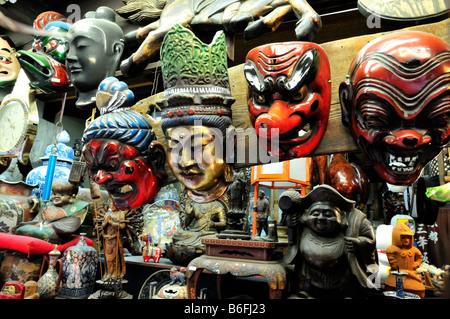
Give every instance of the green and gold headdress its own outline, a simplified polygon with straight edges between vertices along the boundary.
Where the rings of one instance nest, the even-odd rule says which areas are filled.
[[[195,121],[201,120],[203,125],[219,128],[224,132],[231,124],[231,106],[235,100],[231,95],[228,73],[225,37],[223,31],[217,32],[211,44],[207,45],[197,38],[193,32],[177,24],[166,35],[161,46],[160,55],[162,74],[164,85],[164,98],[156,102],[162,108],[161,125],[163,131],[171,127],[194,125]]]

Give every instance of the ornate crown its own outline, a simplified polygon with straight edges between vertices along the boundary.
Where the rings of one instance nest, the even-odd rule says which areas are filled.
[[[194,33],[178,24],[176,24],[165,36],[160,49],[160,57],[164,90],[164,98],[156,102],[163,109],[161,125],[163,130],[169,127],[188,125],[194,125],[194,120],[202,120],[203,125],[225,128],[231,125],[231,106],[235,100],[231,95],[228,73],[225,37],[223,31],[218,31],[209,45],[205,44],[196,37]]]

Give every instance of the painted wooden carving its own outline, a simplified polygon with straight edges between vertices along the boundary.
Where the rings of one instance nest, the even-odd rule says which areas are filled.
[[[33,24],[35,29],[51,32],[51,35],[45,36],[35,36],[33,41],[32,50],[19,50],[19,62],[30,80],[30,87],[44,93],[53,93],[67,90],[69,86],[70,82],[66,69],[65,63],[68,46],[68,42],[66,36],[70,26],[65,17],[58,13],[51,11],[41,13],[35,20]]]
[[[150,122],[142,115],[125,107],[135,97],[125,83],[119,81],[115,78],[109,77],[100,84],[97,96],[97,103],[102,115],[91,122],[84,131],[82,140],[83,144],[82,154],[86,162],[90,179],[107,190],[115,206],[121,210],[138,208],[152,201],[162,186],[165,175],[164,169],[165,153],[161,144],[155,140],[155,136]]]
[[[228,76],[225,36],[223,32],[218,32],[210,45],[204,44],[189,30],[177,24],[167,33],[161,47],[161,66],[164,85],[164,98],[157,102],[161,109],[161,128],[164,133],[168,143],[168,164],[173,174],[186,188],[186,192],[191,199],[197,202],[210,202],[222,196],[233,179],[233,168],[226,157],[229,153],[226,148],[231,126],[231,106],[235,100],[231,95]]]
[[[450,140],[450,123],[449,119],[450,105],[449,87],[450,81],[450,46],[434,35],[418,31],[399,31],[377,38],[365,46],[354,59],[350,67],[348,79],[342,83],[339,89],[343,123],[348,127],[356,144],[373,166],[375,172],[386,182],[397,185],[409,185],[418,179],[425,165],[437,155]]]
[[[326,53],[319,45],[309,42],[288,42],[262,45],[251,50],[247,55],[244,67],[244,73],[249,86],[247,94],[250,118],[260,141],[266,148],[269,154],[275,157],[283,159],[289,159],[306,156],[314,150],[321,140],[327,127],[330,110],[331,94],[330,67]]]
[[[277,29],[287,15],[294,13],[299,19],[295,32],[297,39],[311,41],[321,26],[321,21],[320,17],[305,0],[284,0],[280,1],[268,0],[249,0],[245,1],[229,0],[224,1],[214,0],[201,1],[197,0],[178,0],[174,1],[158,0],[153,1],[133,0],[125,0],[126,5],[116,10],[118,14],[135,22],[149,24],[126,35],[127,39],[142,42],[138,50],[131,56],[122,62],[121,67],[122,73],[130,75],[144,69],[147,62],[157,55],[164,37],[175,24],[180,24],[185,27],[196,30],[207,27],[209,29],[222,29],[232,33],[243,32],[247,40],[254,38]]]
[[[386,252],[391,268],[391,272],[384,283],[387,291],[394,291],[397,289],[396,278],[392,272],[396,271],[405,273],[404,279],[402,277],[404,290],[410,293],[418,295],[422,300],[425,296],[425,287],[422,281],[421,275],[417,273],[416,269],[419,268],[422,262],[422,252],[417,247],[413,246],[414,240],[414,235],[410,228],[407,225],[398,223],[393,229],[392,234],[392,245],[387,248]]]

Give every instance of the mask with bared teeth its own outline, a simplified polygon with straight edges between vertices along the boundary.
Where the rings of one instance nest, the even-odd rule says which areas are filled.
[[[409,185],[418,179],[426,164],[437,155],[450,139],[450,46],[434,35],[416,31],[401,31],[385,35],[370,42],[360,51],[351,64],[347,81],[342,82],[339,89],[343,124],[348,127],[356,143],[375,171],[385,182],[396,185]]]
[[[90,176],[93,181],[107,190],[115,206],[121,210],[134,209],[152,202],[154,198],[162,186],[165,175],[164,169],[165,155],[163,147],[156,139],[151,124],[143,115],[131,110],[107,113],[95,119],[85,130],[83,136],[83,154]]]
[[[330,109],[331,93],[330,70],[329,62],[325,52],[319,45],[309,42],[281,42],[262,45],[253,49],[248,52],[244,69],[244,74],[248,84],[247,99],[249,110],[250,120],[257,133],[260,142],[266,149],[270,155],[281,159],[285,159],[308,156],[318,145],[326,131]]]

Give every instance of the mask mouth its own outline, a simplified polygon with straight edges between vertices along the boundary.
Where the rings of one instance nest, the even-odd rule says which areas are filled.
[[[109,194],[116,200],[127,200],[133,196],[134,194],[134,189],[133,185],[126,183],[115,183],[113,184],[105,185],[105,187]]]
[[[415,172],[420,164],[420,159],[423,152],[413,151],[406,153],[398,153],[386,151],[384,155],[384,163],[387,168],[391,172],[398,175],[406,175]]]
[[[303,143],[311,137],[312,133],[312,131],[310,123],[302,123],[302,124],[291,130],[290,131],[280,135],[279,138],[279,143],[282,144],[298,144]]]

